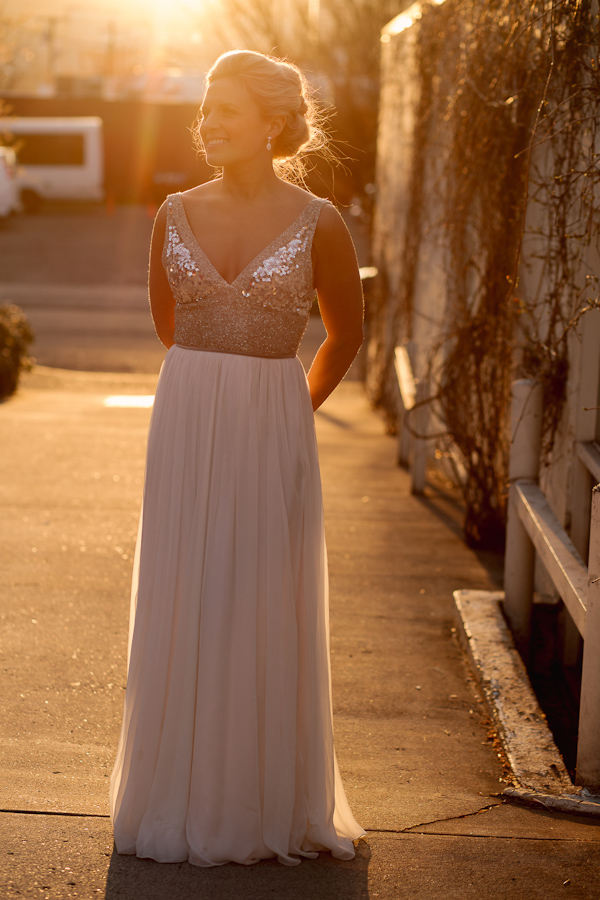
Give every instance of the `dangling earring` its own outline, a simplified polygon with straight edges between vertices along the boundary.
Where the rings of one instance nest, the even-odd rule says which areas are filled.
[[[269,135],[267,142],[266,148],[269,152],[272,148],[271,141],[271,137]]]

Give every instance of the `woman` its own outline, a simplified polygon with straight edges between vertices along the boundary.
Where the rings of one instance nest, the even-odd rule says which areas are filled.
[[[217,179],[167,199],[156,216],[150,256],[150,301],[157,334],[168,349],[159,379],[150,429],[143,506],[133,580],[128,679],[122,732],[111,784],[111,808],[117,851],[166,862],[187,860],[202,867],[272,857],[289,866],[326,849],[341,860],[354,858],[353,841],[364,835],[348,807],[334,754],[330,687],[327,581],[322,506],[313,414],[345,374],[362,341],[362,296],[355,254],[348,232],[334,207],[285,179],[285,165],[322,140],[303,76],[293,65],[255,53],[239,50],[220,57],[209,73],[198,129],[208,164],[222,171]],[[296,355],[316,289],[327,334],[307,377]]]

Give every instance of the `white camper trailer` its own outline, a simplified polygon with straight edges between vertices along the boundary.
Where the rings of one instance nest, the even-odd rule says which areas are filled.
[[[16,148],[20,167],[21,197],[24,206],[29,209],[34,208],[43,200],[88,200],[101,201],[104,197],[104,163],[102,121],[99,117],[0,117],[0,134]]]

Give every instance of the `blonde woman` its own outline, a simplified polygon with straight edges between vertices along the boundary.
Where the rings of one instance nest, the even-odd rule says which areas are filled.
[[[143,505],[133,579],[128,676],[122,733],[111,783],[111,810],[117,851],[163,862],[185,861],[203,867],[273,857],[290,866],[325,849],[341,860],[354,858],[354,841],[364,835],[348,806],[334,754],[330,686],[327,578],[321,491],[313,413],[342,379],[362,342],[362,297],[355,251],[336,208],[289,181],[305,153],[324,142],[304,77],[292,64],[246,50],[222,55],[209,72],[198,129],[208,164],[221,171],[213,181],[168,197],[157,214],[152,238],[149,283],[151,309],[157,333],[168,350],[161,370],[150,428]],[[307,376],[296,354],[316,290],[327,335]]]

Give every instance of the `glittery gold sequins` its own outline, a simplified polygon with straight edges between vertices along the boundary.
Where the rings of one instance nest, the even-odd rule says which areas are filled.
[[[189,348],[272,358],[295,356],[307,323],[314,296],[311,254],[312,239],[321,208],[327,201],[315,199],[308,204],[294,223],[252,261],[232,284],[228,284],[219,274],[199,247],[189,227],[180,194],[168,197],[169,218],[163,254],[163,262],[175,301],[175,343]]]
[[[309,226],[304,226],[293,239],[264,261],[262,265],[253,272],[253,279],[265,282],[270,282],[274,276],[278,276],[282,277],[291,273],[292,269],[290,263],[294,260],[298,253],[306,249],[308,238]]]
[[[192,259],[189,250],[181,240],[179,234],[175,225],[168,225],[166,239],[167,237],[166,253],[167,259],[172,259],[177,267],[181,270],[185,270],[188,275],[199,272],[199,269]]]

